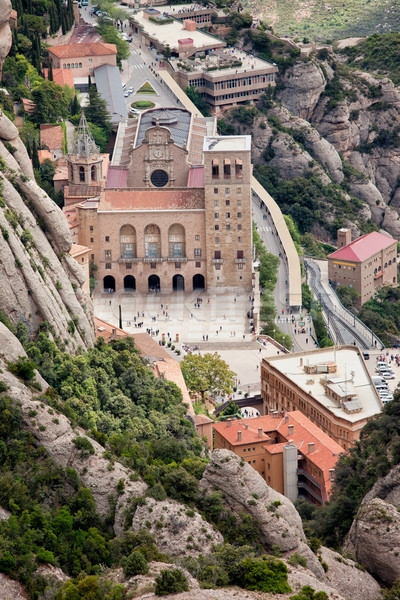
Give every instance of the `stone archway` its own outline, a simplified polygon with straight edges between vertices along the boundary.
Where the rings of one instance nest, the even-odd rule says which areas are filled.
[[[184,277],[180,274],[177,274],[173,276],[172,284],[173,282],[173,291],[184,291],[185,287]]]
[[[193,276],[193,290],[198,289],[205,289],[205,280],[203,275],[201,274],[197,274]]]
[[[105,292],[109,292],[110,290],[113,292],[115,292],[116,288],[115,282],[115,278],[113,276],[109,275],[108,275],[104,277],[103,282],[104,290]]]
[[[136,282],[135,277],[131,275],[128,275],[124,277],[124,290],[127,291],[135,291],[136,289]]]
[[[148,288],[149,292],[152,291],[160,291],[160,279],[158,275],[150,275],[148,279]]]

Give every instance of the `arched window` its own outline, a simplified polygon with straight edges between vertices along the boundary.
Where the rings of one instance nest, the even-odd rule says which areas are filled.
[[[80,182],[84,182],[85,180],[85,171],[83,166],[80,166],[79,169],[79,176]]]
[[[146,227],[144,233],[144,243],[145,257],[156,258],[161,258],[161,239],[160,230],[158,226],[152,224],[147,226]]]
[[[230,178],[231,176],[231,161],[228,159],[224,159],[224,178]]]
[[[130,225],[126,225],[121,228],[120,233],[120,254],[121,258],[137,258],[136,239],[136,232],[134,227]]]
[[[242,160],[238,159],[236,159],[235,164],[235,174],[236,178],[242,178],[243,176],[243,167]]]
[[[93,164],[91,167],[91,179],[92,181],[96,181],[96,168]]]
[[[70,63],[67,63],[67,69],[71,68],[70,67]]]
[[[214,179],[218,179],[219,177],[219,163],[217,159],[213,159],[212,162],[212,178]]]
[[[173,257],[180,258],[185,257],[185,230],[183,226],[179,224],[174,224],[169,228],[168,235],[168,247],[169,257]]]

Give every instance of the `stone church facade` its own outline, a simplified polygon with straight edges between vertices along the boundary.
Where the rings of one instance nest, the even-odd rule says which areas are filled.
[[[77,145],[69,158],[69,181],[66,190],[66,204],[70,206],[69,194],[80,201],[75,205],[78,232],[78,243],[91,249],[90,261],[97,266],[95,276],[101,289],[105,291],[129,292],[135,290],[144,293],[155,290],[165,292],[223,288],[251,289],[253,273],[252,263],[251,179],[250,136],[229,136],[205,135],[211,131],[184,109],[157,109],[144,112],[137,122],[130,123],[118,133],[113,160],[108,170],[105,186],[101,184],[101,157],[86,137],[87,152]]]

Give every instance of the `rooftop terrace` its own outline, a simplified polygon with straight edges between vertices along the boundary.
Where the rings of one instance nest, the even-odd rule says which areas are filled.
[[[243,51],[231,48],[217,49],[211,52],[205,57],[178,58],[170,59],[171,63],[175,69],[183,72],[194,73],[202,72],[206,73],[208,77],[213,78],[240,73],[253,73],[262,70],[269,69],[271,73],[278,70],[276,66]]]

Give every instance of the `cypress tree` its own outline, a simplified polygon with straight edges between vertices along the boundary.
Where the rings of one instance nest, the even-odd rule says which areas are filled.
[[[48,80],[50,81],[54,81],[52,65],[51,61],[50,64],[48,72]]]
[[[33,168],[37,170],[40,169],[40,163],[39,158],[38,151],[35,139],[33,139],[32,146],[32,160]]]
[[[29,139],[27,139],[26,142],[26,147],[29,158],[32,158],[31,146],[30,145]]]
[[[66,28],[66,24],[65,15],[63,11],[61,19],[62,34],[64,35],[65,34],[67,30]]]

